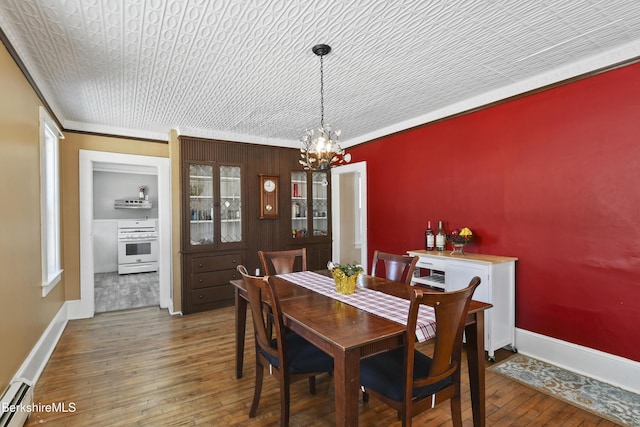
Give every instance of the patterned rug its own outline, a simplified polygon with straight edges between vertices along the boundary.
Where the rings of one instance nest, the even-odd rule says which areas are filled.
[[[546,393],[619,424],[627,426],[640,427],[640,395],[629,392],[602,382],[572,372],[547,363],[518,354],[516,354],[503,362],[493,365],[489,369],[540,391]]]

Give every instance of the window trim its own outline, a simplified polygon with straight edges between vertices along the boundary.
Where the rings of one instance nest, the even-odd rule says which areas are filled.
[[[44,297],[60,282],[63,271],[61,257],[61,234],[60,193],[59,141],[65,137],[46,110],[39,106],[40,132],[40,184],[41,228],[42,297]],[[55,146],[53,150],[54,158],[53,171],[54,181],[51,185],[48,181],[49,158],[47,154],[48,135],[52,135]],[[54,258],[55,268],[50,269],[49,262],[51,247],[55,251]],[[50,209],[55,211],[53,229],[52,231],[48,221]],[[52,185],[53,195],[49,194]],[[54,240],[51,244],[51,232]],[[51,201],[49,196],[54,197]]]

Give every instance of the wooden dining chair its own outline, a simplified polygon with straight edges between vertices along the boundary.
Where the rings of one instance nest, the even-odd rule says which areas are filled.
[[[315,395],[315,376],[324,373],[333,372],[333,358],[320,350],[300,336],[290,331],[286,331],[283,321],[280,305],[275,288],[268,277],[262,277],[250,276],[244,266],[240,265],[236,267],[242,276],[252,314],[255,336],[256,360],[256,374],[254,394],[249,414],[250,419],[255,417],[259,404],[263,382],[264,368],[268,368],[270,373],[278,380],[280,388],[281,419],[280,426],[285,427],[289,425],[290,394],[289,389],[290,383],[303,379],[308,378],[310,393]],[[271,326],[268,314],[273,317],[273,328]],[[264,309],[266,304],[270,308],[268,313]],[[271,330],[275,331],[275,336],[271,337]]]
[[[307,257],[306,248],[300,248],[300,249],[277,251],[257,251],[262,265],[263,273],[266,276],[270,275],[290,273],[296,271],[307,271]]]
[[[480,282],[480,277],[474,277],[467,288],[451,292],[442,292],[413,289],[407,323],[406,343],[403,347],[362,360],[360,370],[363,399],[367,403],[370,393],[397,410],[403,426],[411,426],[412,417],[448,399],[450,400],[453,426],[462,427],[460,379],[461,365],[462,337],[469,305],[474,291]],[[433,353],[430,357],[415,349],[415,334],[418,310],[421,305],[432,306],[435,312],[437,329]]]
[[[372,276],[383,277],[389,280],[402,282],[407,284],[411,283],[412,277],[418,261],[420,257],[414,256],[415,257],[393,254],[374,250],[373,261],[371,274]]]

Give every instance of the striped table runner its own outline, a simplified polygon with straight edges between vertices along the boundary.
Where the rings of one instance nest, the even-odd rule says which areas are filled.
[[[410,301],[377,291],[365,288],[357,287],[355,293],[345,295],[337,292],[332,278],[309,271],[277,275],[288,281],[334,299],[395,322],[406,325]],[[435,314],[432,308],[427,306],[421,306],[419,310],[416,331],[416,337],[420,343],[435,337],[436,325]]]

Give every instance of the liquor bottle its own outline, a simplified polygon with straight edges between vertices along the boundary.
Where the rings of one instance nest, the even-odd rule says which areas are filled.
[[[440,220],[439,223],[437,231],[435,237],[435,241],[436,249],[439,251],[443,251],[445,250],[446,242],[446,234],[445,230],[443,226],[443,221]]]
[[[426,231],[425,232],[425,249],[429,251],[431,251],[435,249],[435,236],[431,228],[431,221],[428,221],[428,226]]]

